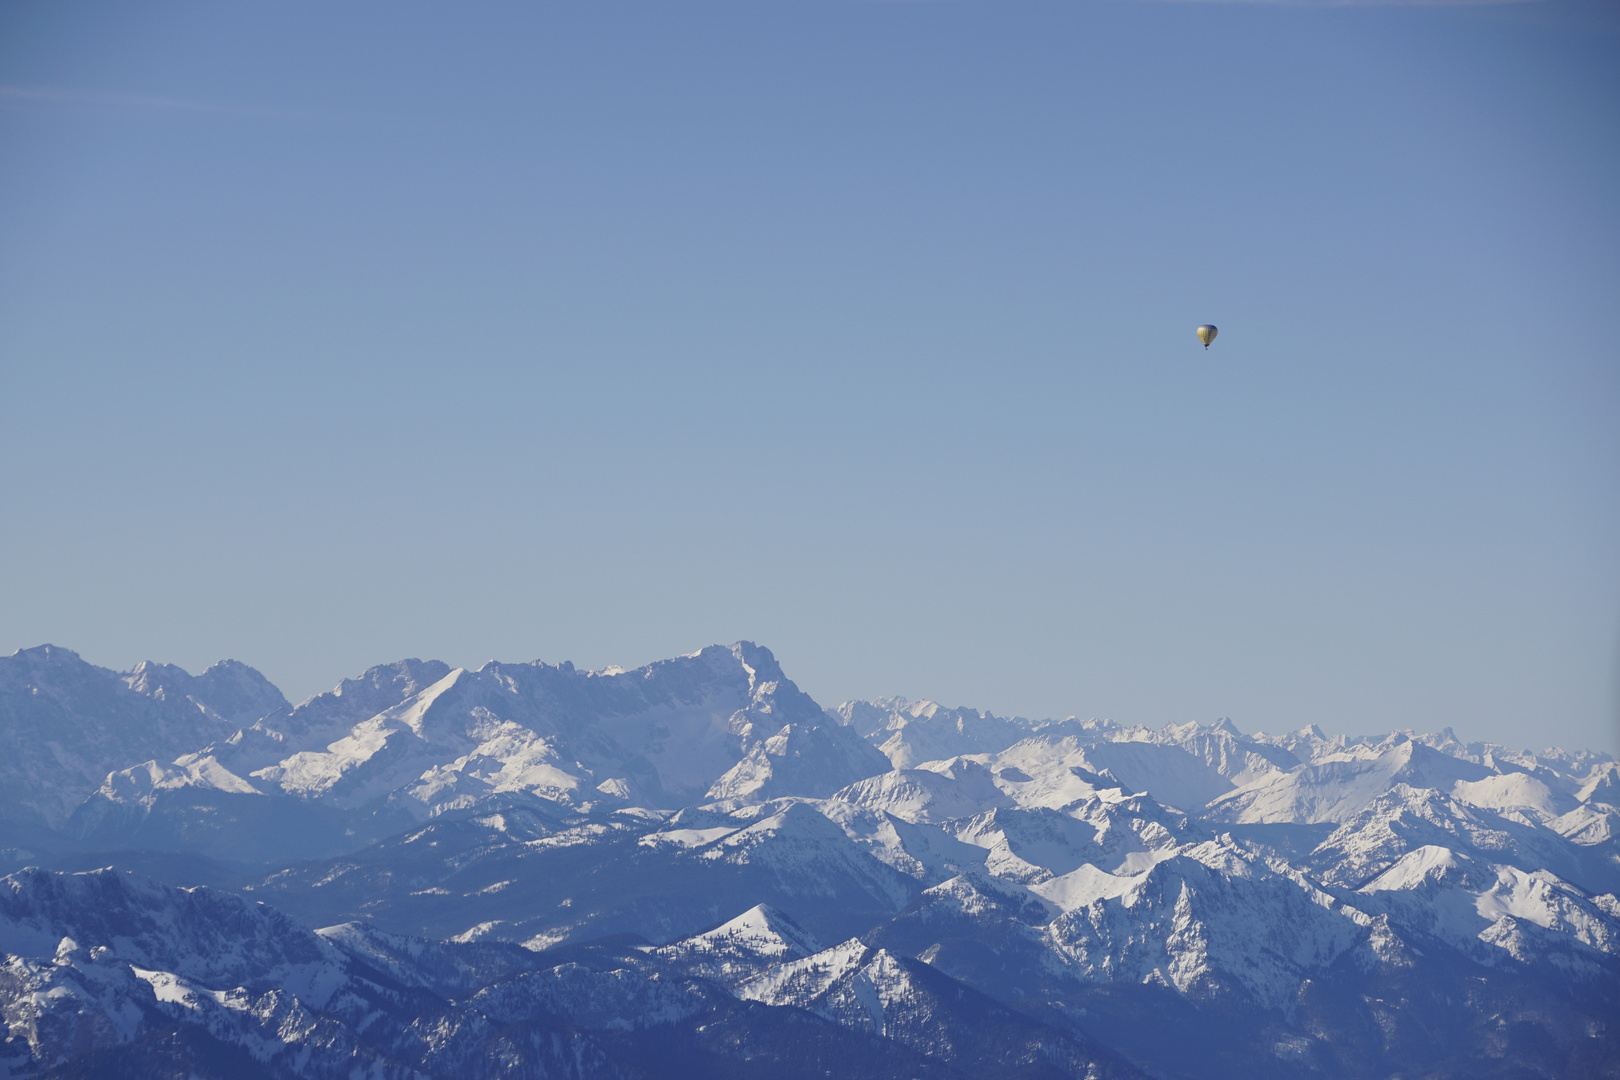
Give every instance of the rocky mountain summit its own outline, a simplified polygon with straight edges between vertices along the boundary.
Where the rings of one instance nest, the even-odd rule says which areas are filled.
[[[1316,729],[1246,735],[1228,720],[1151,729],[1095,720],[1033,721],[897,698],[823,708],[797,689],[768,650],[744,641],[626,671],[494,662],[474,671],[416,659],[378,667],[294,707],[253,668],[228,660],[197,676],[160,663],[114,673],[50,645],[0,658],[0,890],[0,1002],[8,1027],[0,1076],[526,1077],[938,1076],[1105,1077],[1620,1076],[1620,765],[1602,753],[1464,744],[1448,731],[1331,738]]]

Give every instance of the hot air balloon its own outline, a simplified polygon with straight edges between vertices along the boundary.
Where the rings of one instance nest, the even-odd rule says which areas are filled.
[[[1198,327],[1196,331],[1197,336],[1207,349],[1218,333],[1217,327],[1211,324],[1206,324]]]

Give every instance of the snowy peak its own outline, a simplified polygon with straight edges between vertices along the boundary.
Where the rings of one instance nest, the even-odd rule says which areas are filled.
[[[1016,805],[1012,799],[1001,791],[988,768],[975,761],[960,758],[945,762],[931,762],[927,768],[894,770],[861,780],[834,793],[831,798],[856,806],[884,812],[912,823],[937,822],[977,814],[989,809]]]
[[[750,703],[764,714],[772,716],[779,723],[797,722],[814,724],[820,721],[823,711],[813,700],[788,679],[770,650],[746,641],[739,641],[728,648],[732,655],[748,675]]]
[[[717,779],[706,794],[709,799],[755,802],[791,795],[826,797],[852,781],[882,772],[888,767],[888,760],[846,728],[824,722],[810,724],[792,723],[748,745],[757,730],[752,718],[742,732],[747,749],[743,759]]]
[[[1373,757],[1351,751],[1320,756],[1317,764],[1267,776],[1212,800],[1208,810],[1214,820],[1238,823],[1290,822],[1310,824],[1346,821],[1396,784],[1450,791],[1458,782],[1475,783],[1494,775],[1486,767],[1448,756],[1404,737]]]
[[[0,879],[0,950],[19,955],[48,955],[65,936],[82,949],[109,948],[130,963],[178,974],[214,986],[313,984],[329,966],[343,964],[341,955],[317,936],[274,909],[209,889],[178,889],[110,870],[78,874],[55,874],[38,870],[25,870]]]
[[[1179,747],[1232,785],[1242,785],[1271,774],[1292,770],[1301,764],[1300,759],[1288,750],[1252,740],[1245,736],[1228,719],[1223,719],[1214,724],[1206,726],[1191,723],[1179,726],[1168,726],[1147,741]]]
[[[1486,776],[1479,780],[1457,780],[1451,786],[1451,793],[1459,800],[1475,806],[1500,810],[1526,810],[1549,819],[1558,817],[1576,808],[1578,804],[1576,799],[1562,792],[1553,790],[1545,782],[1523,772],[1511,772],[1503,774]]]
[[[307,749],[304,740],[329,735],[335,737],[360,722],[397,705],[444,678],[451,670],[448,665],[436,660],[424,661],[412,658],[370,668],[357,678],[344,680],[331,690],[307,699],[291,711],[276,727],[295,739],[296,749]]]
[[[605,801],[672,807],[711,797],[754,802],[784,794],[821,795],[884,767],[882,756],[858,738],[829,722],[818,706],[787,679],[768,650],[742,641],[628,671],[586,672],[569,665],[488,663],[475,672],[449,671],[316,746],[284,757],[252,772],[290,793],[356,809],[386,800],[419,819],[499,793],[522,792],[582,807]],[[362,684],[360,696],[369,706],[383,697]],[[335,714],[346,692],[320,704]],[[295,728],[308,703],[287,719]],[[387,681],[397,692],[406,679]]]
[[[179,692],[146,694],[133,689],[120,674],[85,662],[73,651],[42,645],[0,659],[0,739],[8,749],[0,765],[0,816],[62,826],[82,799],[98,789],[109,772],[147,761],[167,762],[230,734],[232,728],[216,710]]]
[[[1146,792],[1162,803],[1193,811],[1234,788],[1233,783],[1218,770],[1179,746],[1136,741],[1099,742],[1083,750],[1082,761],[1090,771],[1115,777],[1131,792]],[[1246,775],[1254,771],[1245,761],[1238,774]],[[1269,776],[1276,772],[1269,768],[1262,774]]]
[[[913,768],[923,762],[966,754],[994,752],[1029,734],[1033,726],[1026,721],[1004,719],[982,711],[963,708],[947,708],[931,701],[909,702],[899,697],[872,702],[844,702],[835,713],[842,722],[877,746],[895,769]]]
[[[0,1002],[13,1032],[5,1072],[31,1077],[63,1064],[94,1073],[82,1051],[132,1053],[193,1030],[277,1075],[474,1075],[496,1060],[511,1074],[641,1078],[673,1048],[694,1046],[719,1076],[739,1060],[777,1075],[852,1061],[875,1077],[984,1075],[1133,1076],[1084,1047],[1085,1032],[1119,1041],[1162,1076],[1190,1080],[1217,1058],[1239,1075],[1498,1074],[1503,1059],[1552,1076],[1577,1055],[1611,1053],[1610,1005],[1620,997],[1620,766],[1590,751],[1514,751],[1437,734],[1247,736],[1229,721],[1145,727],[1095,720],[1025,721],[923,701],[852,702],[826,713],[791,683],[770,651],[744,641],[626,670],[493,661],[474,671],[416,659],[378,667],[292,709],[246,665],[224,662],[198,676],[158,663],[117,674],[50,646],[0,659],[0,808],[13,835],[61,846],[0,849],[12,867],[110,849],[109,859],[233,875],[242,893],[174,888],[111,871],[74,875],[27,870],[0,880]],[[1198,1061],[1180,1066],[1157,1059],[1166,1023],[1197,1033]]]
[[[735,991],[746,982],[759,976],[774,965],[801,959],[818,951],[820,946],[811,935],[788,916],[767,904],[759,904],[721,926],[657,949],[654,955],[686,974],[713,980]]]
[[[820,950],[820,946],[811,935],[784,913],[767,904],[759,904],[714,930],[686,939],[685,945],[700,943],[712,948],[727,943],[771,959],[798,959]]]
[[[161,700],[189,700],[200,709],[224,723],[237,726],[246,726],[263,717],[286,712],[290,707],[282,693],[254,668],[235,660],[223,660],[212,665],[195,678],[178,666],[144,661],[122,676],[124,683],[138,693]]]
[[[1598,765],[1577,791],[1577,799],[1583,803],[1601,803],[1620,808],[1620,763],[1610,761]]]
[[[110,773],[97,794],[108,801],[150,807],[159,792],[193,788],[249,795],[262,795],[260,791],[246,780],[228,771],[211,756],[186,755],[169,766],[150,761],[134,767]]]
[[[1527,872],[1514,867],[1490,864],[1440,846],[1425,846],[1411,851],[1357,892],[1362,907],[1384,913],[1414,937],[1446,945],[1492,967],[1508,963],[1549,966],[1569,975],[1587,979],[1620,972],[1620,906],[1611,894],[1592,898],[1547,871]]]
[[[1452,880],[1466,880],[1474,862],[1441,845],[1424,845],[1405,854],[1390,867],[1358,891],[1369,893],[1396,890],[1411,890],[1443,883]]]

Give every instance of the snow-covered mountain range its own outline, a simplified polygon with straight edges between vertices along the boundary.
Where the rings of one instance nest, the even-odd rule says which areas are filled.
[[[1463,744],[1449,732],[1330,738],[1318,730],[1246,734],[1228,721],[1148,729],[1095,720],[1032,721],[896,698],[823,708],[797,689],[768,650],[744,641],[626,671],[493,662],[475,671],[414,659],[378,667],[294,707],[253,668],[227,660],[198,676],[158,663],[114,673],[47,645],[0,660],[0,935],[3,1076],[1158,1076],[1620,1076],[1620,765],[1603,753]]]

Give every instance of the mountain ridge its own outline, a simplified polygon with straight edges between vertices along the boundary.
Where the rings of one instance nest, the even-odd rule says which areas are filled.
[[[501,1059],[519,1076],[748,1075],[755,1056],[783,1075],[959,1076],[1357,1076],[1416,1070],[1438,1074],[1620,1076],[1620,900],[1619,765],[1602,753],[1464,743],[1450,731],[1328,737],[1316,728],[1246,735],[1228,720],[1150,728],[1098,720],[1030,720],[895,698],[823,708],[791,682],[769,649],[742,641],[627,670],[492,662],[474,670],[414,659],[379,666],[294,706],[247,665],[225,661],[197,675],[153,662],[115,673],[51,645],[0,658],[0,728],[19,748],[0,768],[0,1003],[13,1034],[0,1054],[0,1076],[73,1075],[119,1050],[155,1078],[225,1071],[279,1077],[485,1075]],[[1170,1014],[1211,1048],[1202,1058],[1166,1044],[1151,1017]]]

